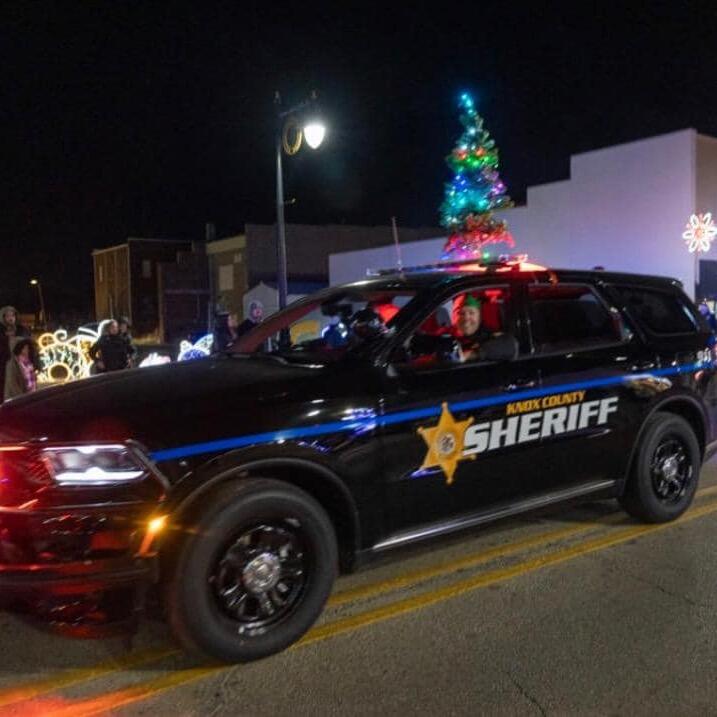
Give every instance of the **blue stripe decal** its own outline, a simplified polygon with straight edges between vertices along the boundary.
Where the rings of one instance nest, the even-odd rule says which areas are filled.
[[[442,410],[439,405],[373,417],[333,422],[306,427],[299,427],[223,439],[157,451],[151,454],[153,460],[159,462],[224,451],[249,446],[288,440],[301,439],[342,432],[365,430],[439,416]],[[507,392],[483,398],[449,404],[450,411],[463,411],[494,406],[558,393],[619,385],[634,379],[684,374],[715,365],[710,361],[652,370],[641,374],[622,375],[543,387],[523,391]]]

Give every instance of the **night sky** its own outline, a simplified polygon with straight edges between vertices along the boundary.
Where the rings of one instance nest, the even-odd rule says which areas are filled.
[[[687,127],[717,136],[717,10],[712,2],[580,3],[476,2],[455,16],[459,3],[363,3],[257,2],[200,3],[120,2],[38,2],[3,3],[0,12],[1,121],[0,303],[11,301],[32,312],[36,296],[26,286],[31,275],[42,278],[51,310],[92,307],[91,250],[123,242],[127,236],[203,238],[205,221],[215,222],[219,237],[241,232],[245,222],[274,222],[273,92],[280,89],[287,102],[298,102],[316,87],[331,134],[319,152],[304,149],[284,165],[289,222],[386,224],[393,214],[404,225],[435,225],[448,171],[443,161],[460,132],[455,102],[460,91],[470,89],[501,151],[501,173],[514,200],[524,200],[526,186],[566,178],[570,154]]]

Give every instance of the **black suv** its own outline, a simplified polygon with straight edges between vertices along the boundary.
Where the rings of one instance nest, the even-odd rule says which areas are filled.
[[[251,660],[281,650],[299,638],[316,621],[338,574],[392,549],[568,499],[616,497],[632,516],[654,522],[676,519],[693,501],[701,463],[713,448],[716,402],[712,335],[675,280],[617,273],[553,270],[512,261],[494,264],[442,265],[383,275],[317,293],[272,316],[226,352],[194,362],[124,371],[49,389],[5,403],[0,409],[0,595],[7,609],[21,610],[58,628],[81,634],[134,623],[146,603],[160,605],[183,645],[229,661]]]

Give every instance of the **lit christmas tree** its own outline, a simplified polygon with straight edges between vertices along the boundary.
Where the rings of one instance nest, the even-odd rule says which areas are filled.
[[[441,223],[450,233],[444,248],[443,258],[449,260],[480,258],[487,244],[504,243],[512,247],[515,243],[507,228],[506,221],[493,217],[493,210],[511,207],[512,203],[498,174],[498,151],[493,140],[484,128],[481,116],[476,112],[472,98],[467,93],[460,97],[461,119],[464,130],[457,145],[446,160],[454,175],[453,181],[446,185],[444,201],[440,207]]]

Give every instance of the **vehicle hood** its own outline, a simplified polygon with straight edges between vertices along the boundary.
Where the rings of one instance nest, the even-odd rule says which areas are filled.
[[[270,357],[219,356],[200,360],[117,372],[45,389],[7,402],[0,406],[0,442],[39,439],[57,442],[136,440],[152,451],[189,442],[205,440],[271,428],[281,421],[281,406],[316,395],[328,368],[289,363]]]

